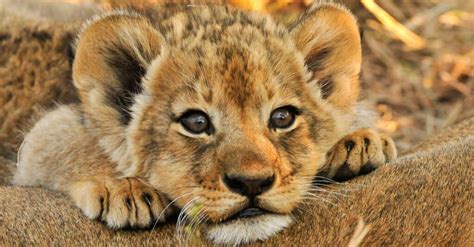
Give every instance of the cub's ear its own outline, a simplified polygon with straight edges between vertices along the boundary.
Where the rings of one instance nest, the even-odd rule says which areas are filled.
[[[353,15],[346,9],[340,5],[332,4],[314,4],[293,27],[290,31],[298,50],[303,54],[305,61],[305,65],[312,74],[312,83],[317,83],[318,91],[323,99],[326,99],[335,106],[342,109],[346,109],[352,106],[357,101],[359,92],[359,84],[358,80],[361,64],[361,45],[357,22]]]
[[[163,44],[161,35],[149,23],[145,18],[137,14],[120,12],[98,18],[85,27],[77,42],[76,55],[73,67],[73,76],[74,84],[78,88],[81,99],[86,112],[89,105],[95,112],[99,106],[106,106],[117,111],[105,115],[115,115],[113,120],[118,120],[122,125],[127,125],[131,119],[130,108],[133,103],[133,97],[142,91],[142,79],[149,65],[159,54]]]
[[[132,116],[132,109],[136,96],[143,91],[146,81],[144,77],[150,65],[163,51],[164,40],[161,34],[150,24],[146,18],[137,14],[124,12],[118,12],[97,18],[85,26],[76,44],[76,53],[73,66],[73,80],[80,97],[86,126],[94,130],[90,133],[96,134],[101,145],[114,161],[119,163],[119,166],[125,166],[129,161],[126,155],[125,129],[129,126]]]

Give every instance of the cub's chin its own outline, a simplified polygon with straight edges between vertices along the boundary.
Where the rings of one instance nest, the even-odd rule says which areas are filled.
[[[236,215],[223,222],[217,224],[209,225],[206,232],[209,239],[217,244],[232,245],[236,245],[248,243],[260,240],[260,241],[265,240],[279,232],[292,223],[292,218],[290,215],[278,214],[262,211],[256,208],[250,208],[243,210]]]

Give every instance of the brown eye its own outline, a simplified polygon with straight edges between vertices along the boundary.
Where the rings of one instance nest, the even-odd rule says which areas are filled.
[[[283,129],[288,128],[294,123],[296,116],[298,112],[296,108],[291,106],[286,106],[278,108],[271,113],[270,122],[270,127],[276,129],[276,128]]]
[[[204,112],[196,110],[186,112],[180,119],[180,122],[183,127],[188,131],[194,134],[200,134],[204,132],[210,134],[210,123],[209,118]]]

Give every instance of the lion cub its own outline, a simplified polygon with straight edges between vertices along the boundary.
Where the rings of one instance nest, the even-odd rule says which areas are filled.
[[[88,218],[103,220],[111,228],[146,227],[163,220],[177,208],[181,209],[181,219],[203,224],[208,238],[217,243],[236,244],[266,239],[290,224],[290,214],[308,194],[316,173],[341,182],[367,172],[395,157],[396,153],[392,140],[366,128],[368,124],[358,104],[361,46],[356,19],[340,5],[315,3],[290,29],[277,23],[268,16],[223,6],[189,5],[171,5],[141,13],[117,11],[101,15],[86,23],[78,36],[72,78],[80,96],[80,104],[60,107],[40,120],[25,138],[14,183],[21,185],[42,186],[67,193]]]

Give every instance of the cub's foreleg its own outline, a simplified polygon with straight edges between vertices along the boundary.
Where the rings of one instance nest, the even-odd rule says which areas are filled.
[[[82,125],[79,111],[73,106],[63,106],[49,113],[37,123],[26,137],[19,156],[18,167],[13,180],[13,184],[31,186],[40,186],[51,189],[61,191],[69,195],[86,216],[92,219],[99,219],[107,223],[111,228],[134,227],[147,227],[158,219],[162,221],[170,211],[162,212],[167,203],[166,199],[144,181],[138,178],[124,178],[114,169],[114,165],[102,151],[95,140]]]

